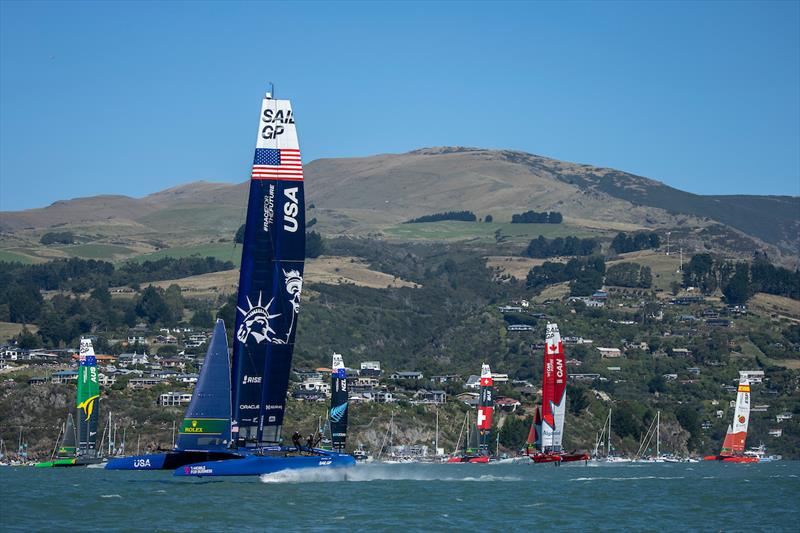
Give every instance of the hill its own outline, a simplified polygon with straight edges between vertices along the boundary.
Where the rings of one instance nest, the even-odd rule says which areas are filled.
[[[602,234],[648,228],[674,232],[687,250],[711,246],[722,251],[745,255],[760,247],[779,260],[796,264],[800,230],[800,198],[767,196],[703,196],[684,192],[653,180],[617,170],[560,161],[523,152],[456,147],[424,148],[404,154],[387,154],[358,158],[320,159],[305,165],[309,219],[318,218],[317,230],[327,234],[376,235],[397,240],[445,240],[478,238],[494,241],[498,230],[517,244],[542,233],[541,225],[508,225],[514,212],[555,210],[564,214],[564,234]],[[243,220],[247,184],[208,183],[200,181],[168,189],[140,198],[108,195],[59,201],[45,208],[0,213],[0,250],[3,258],[34,261],[61,256],[99,257],[117,260],[175,247],[207,246],[222,239],[227,241]],[[485,227],[477,223],[400,225],[412,217],[452,210],[470,210],[482,218],[491,215],[494,223]],[[55,229],[73,231],[81,248],[68,245],[42,247],[38,238]]]

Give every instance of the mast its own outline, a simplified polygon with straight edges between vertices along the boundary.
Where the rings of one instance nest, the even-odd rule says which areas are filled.
[[[85,455],[93,459],[97,454],[97,425],[99,414],[98,402],[100,394],[95,354],[91,340],[82,338],[80,342],[79,355],[79,370],[77,386],[76,411],[77,409],[78,441],[77,455]]]
[[[493,408],[493,379],[489,364],[483,364],[480,379],[480,391],[479,404],[476,421],[476,428],[479,437],[478,448],[480,454],[489,455],[489,437],[492,426]]]
[[[610,451],[611,447],[610,440],[611,442],[612,413],[612,409],[609,405],[608,422],[608,431],[606,447],[606,457],[610,457]]]
[[[345,451],[347,432],[349,396],[348,395],[346,371],[341,354],[334,353],[332,356],[331,391],[331,406],[329,416],[332,444],[333,450],[342,453]]]
[[[656,434],[656,447],[657,445],[656,454],[656,458],[660,458],[660,411],[661,410],[657,411]]]
[[[435,439],[434,444],[435,448],[434,452],[434,456],[438,456],[438,452],[439,446],[438,448],[439,436],[439,416],[438,409],[437,407],[436,414],[435,435]]]
[[[245,232],[242,250],[233,353],[232,438],[238,445],[257,447],[280,442],[303,277],[305,253],[305,214],[303,172],[294,116],[289,100],[275,100],[268,92],[262,102],[256,146],[251,175]]]

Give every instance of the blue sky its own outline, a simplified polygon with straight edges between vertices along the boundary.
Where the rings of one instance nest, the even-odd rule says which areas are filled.
[[[405,151],[424,146],[459,145],[517,149],[566,160],[608,166],[650,177],[688,191],[705,194],[800,194],[800,2],[626,3],[240,3],[8,2],[0,2],[0,210],[13,210],[46,205],[56,200],[98,194],[143,195],[193,180],[246,181],[254,144],[261,96],[269,80],[276,82],[276,95],[293,99],[304,160]]]

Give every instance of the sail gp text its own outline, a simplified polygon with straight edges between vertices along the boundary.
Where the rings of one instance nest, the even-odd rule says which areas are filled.
[[[263,139],[274,139],[285,132],[284,124],[294,124],[294,121],[291,109],[286,111],[282,110],[265,109],[262,116],[262,121],[267,124],[262,128],[261,135]]]

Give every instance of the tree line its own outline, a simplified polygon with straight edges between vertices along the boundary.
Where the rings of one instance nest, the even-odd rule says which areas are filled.
[[[439,221],[450,220],[474,222],[478,219],[473,212],[466,210],[463,211],[453,211],[431,214],[412,219],[405,222],[406,224],[417,223],[435,222]]]
[[[526,279],[526,288],[536,290],[541,289],[547,285],[570,281],[570,295],[575,296],[589,296],[602,286],[606,270],[603,258],[599,256],[593,256],[588,258],[573,258],[566,263],[546,262],[542,265],[533,267],[529,272]]]
[[[654,232],[641,232],[629,235],[621,231],[612,241],[611,247],[617,254],[637,251],[645,249],[656,248],[660,247],[660,237]]]
[[[531,210],[518,214],[513,214],[511,222],[514,223],[540,223],[557,224],[562,223],[563,217],[561,213],[554,211],[536,212]]]
[[[544,258],[562,256],[588,256],[593,254],[599,247],[599,242],[591,238],[580,238],[573,236],[569,236],[564,238],[560,237],[553,239],[548,239],[541,235],[537,239],[531,240],[525,252],[528,257],[537,258]]]
[[[752,263],[740,262],[735,263],[707,253],[694,254],[683,270],[683,287],[695,287],[705,294],[709,294],[720,288],[729,304],[742,304],[758,291],[800,300],[800,272],[774,266],[761,256],[757,257]]]
[[[651,288],[653,279],[650,267],[637,264],[638,263],[621,263],[609,267],[605,276],[605,284],[610,285],[634,288]]]

